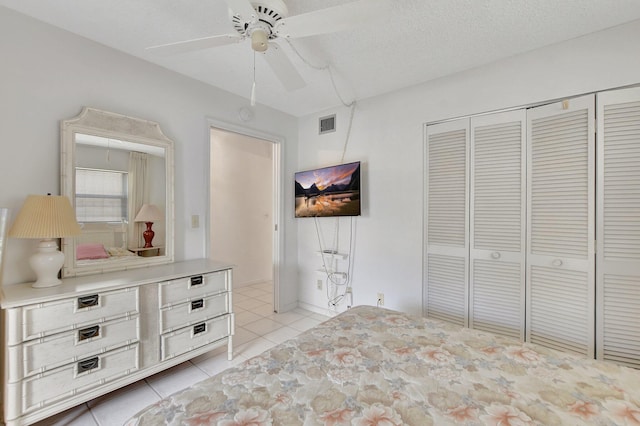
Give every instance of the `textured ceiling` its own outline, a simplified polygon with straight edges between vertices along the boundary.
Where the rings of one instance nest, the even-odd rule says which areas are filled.
[[[640,18],[640,0],[390,0],[394,7],[383,23],[364,23],[348,31],[291,40],[297,54],[285,40],[278,43],[307,83],[306,87],[290,92],[285,90],[259,54],[256,62],[257,102],[299,117],[338,105],[340,101],[333,89],[329,73],[309,67],[331,65],[339,93],[346,102],[382,94],[607,28]],[[249,98],[253,77],[253,55],[249,40],[226,46],[165,57],[144,49],[150,46],[233,32],[226,3],[221,0],[1,0],[0,4],[53,25],[244,97]],[[285,0],[290,16],[345,3],[351,0]]]

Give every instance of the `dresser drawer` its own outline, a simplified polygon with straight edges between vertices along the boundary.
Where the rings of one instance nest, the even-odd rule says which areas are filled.
[[[72,363],[46,373],[40,374],[22,381],[22,390],[16,394],[22,395],[22,411],[25,413],[54,403],[77,394],[88,391],[109,382],[130,374],[138,369],[138,344],[134,344]],[[11,386],[20,386],[20,383]]]
[[[21,345],[12,346],[8,347],[9,359],[12,364],[8,371],[9,375],[8,381],[13,382],[34,374],[51,370],[66,364],[133,343],[139,341],[139,316],[113,320],[77,329],[30,341]]]
[[[84,327],[90,324],[102,322],[127,315],[134,315],[138,313],[138,287],[108,292],[98,293],[65,299],[58,301],[26,306],[22,310],[22,340],[24,341],[60,332]]]
[[[162,361],[166,360],[214,342],[232,334],[232,314],[199,323],[161,336],[161,357]]]
[[[160,306],[163,307],[183,303],[195,299],[228,291],[229,287],[230,273],[229,269],[208,274],[198,275],[160,283]]]
[[[216,317],[230,312],[229,297],[229,293],[222,293],[217,295],[195,299],[178,305],[174,305],[161,309],[160,318],[160,327],[161,333],[165,333]]]

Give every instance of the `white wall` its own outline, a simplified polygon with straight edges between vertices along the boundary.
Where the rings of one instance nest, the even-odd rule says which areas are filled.
[[[199,214],[203,224],[208,211],[208,156],[209,131],[207,117],[240,125],[237,111],[249,101],[211,87],[4,8],[0,7],[0,51],[3,59],[0,68],[0,168],[2,179],[0,183],[0,207],[9,207],[14,218],[27,195],[33,193],[59,193],[59,121],[76,116],[84,105],[159,122],[166,135],[175,142],[176,260],[204,257],[208,233],[204,226],[194,230],[190,227],[192,214]],[[252,121],[244,125],[283,137],[283,175],[293,184],[293,174],[297,160],[297,119],[284,113],[258,106]],[[281,306],[296,304],[296,227],[291,213],[285,214],[283,250],[281,269]],[[26,260],[37,244],[33,241],[10,239],[7,245],[3,283],[10,284],[35,279]],[[283,193],[283,205],[293,205],[293,193]]]
[[[236,265],[234,272],[234,285],[238,286],[249,285],[273,280],[273,239],[273,143],[266,141],[217,129],[211,129],[211,204],[210,223],[211,255],[215,258],[227,261]]]
[[[361,101],[357,107],[345,161],[363,160],[363,214],[357,221],[357,236],[354,259],[353,288],[355,304],[376,304],[376,292],[385,293],[385,306],[419,314],[422,306],[423,123],[523,105],[626,85],[640,83],[640,59],[637,42],[640,38],[640,20],[628,24],[532,52],[391,94]],[[299,133],[299,169],[303,170],[339,162],[346,132],[349,110],[343,108],[326,111],[301,119]],[[326,308],[326,296],[315,286],[319,257],[312,252],[317,249],[316,231],[312,220],[298,219],[300,278],[298,293],[301,304],[320,310]],[[337,111],[337,132],[322,136],[317,135],[318,118]],[[323,219],[325,239],[330,237],[336,219]],[[341,239],[348,238],[347,226],[341,225]]]

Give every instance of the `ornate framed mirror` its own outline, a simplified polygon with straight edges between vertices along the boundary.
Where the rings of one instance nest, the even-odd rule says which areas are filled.
[[[71,200],[83,233],[78,237],[62,239],[62,249],[66,255],[62,271],[63,276],[74,276],[113,271],[174,262],[174,143],[163,134],[158,123],[91,108],[85,107],[78,116],[61,122],[61,192]]]

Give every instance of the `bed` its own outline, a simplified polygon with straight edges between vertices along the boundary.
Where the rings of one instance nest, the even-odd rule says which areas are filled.
[[[506,426],[521,425],[640,425],[640,371],[606,362],[592,360],[491,334],[381,308],[363,306],[353,308],[245,362],[149,406],[128,421],[127,425],[284,425],[446,425],[453,424]]]
[[[116,259],[135,257],[136,254],[126,249],[126,239],[127,237],[125,224],[84,224],[82,234],[76,238],[76,260],[79,262],[89,261],[92,263],[106,259],[112,261]]]

